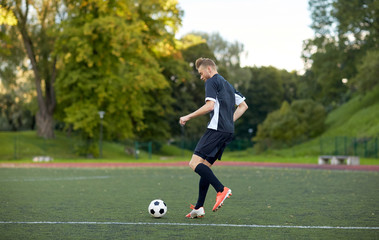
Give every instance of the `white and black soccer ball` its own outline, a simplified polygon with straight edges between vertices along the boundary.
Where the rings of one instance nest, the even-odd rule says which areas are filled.
[[[154,217],[157,218],[163,217],[167,212],[167,207],[163,200],[157,199],[156,199],[152,201],[151,202],[148,208],[149,213]]]

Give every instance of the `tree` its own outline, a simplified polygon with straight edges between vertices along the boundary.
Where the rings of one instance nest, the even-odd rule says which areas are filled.
[[[248,68],[252,76],[249,83],[249,87],[248,92],[241,88],[241,92],[246,98],[246,102],[249,106],[249,110],[245,112],[244,116],[236,122],[236,134],[242,138],[250,138],[249,129],[253,129],[255,136],[258,124],[262,123],[266,117],[268,113],[278,109],[284,97],[283,80],[281,77],[281,71],[273,67],[252,67]]]
[[[294,136],[298,136],[303,131],[302,128],[304,128],[291,110],[290,106],[288,102],[284,101],[280,109],[269,113],[267,117],[263,123],[259,124],[257,134],[254,139],[257,143],[255,148],[259,151],[265,150],[268,148],[278,148],[290,145]]]
[[[4,2],[3,0],[0,5],[0,25],[7,25],[12,26],[17,25],[17,20],[13,12],[13,11],[10,10],[9,6],[2,2]]]
[[[314,39],[305,41],[303,55],[306,62],[315,79],[321,88],[322,93],[319,97],[322,102],[327,105],[331,103],[339,103],[349,89],[342,83],[342,79],[352,79],[357,73],[357,67],[361,59],[369,49],[378,49],[379,29],[378,23],[379,13],[379,5],[376,0],[310,0],[309,5],[313,21],[311,27],[315,30],[315,35]]]
[[[325,38],[319,39],[319,41],[323,41],[322,46],[323,44],[322,50],[321,48],[316,52],[311,55],[312,66],[310,70],[315,78],[314,81],[316,81],[318,86],[320,86],[321,94],[317,95],[319,101],[326,105],[329,105],[334,102],[339,102],[342,95],[349,89],[343,84],[342,80],[345,76],[342,72],[342,66],[340,62],[341,58],[341,51],[334,40]],[[313,44],[318,41],[311,41],[310,45],[307,47],[312,48]]]
[[[3,73],[2,76],[8,76],[7,79],[9,81],[4,81],[0,82],[0,130],[15,131],[22,130],[26,130],[33,129],[35,124],[33,113],[35,112],[36,104],[35,99],[33,95],[34,91],[34,86],[31,80],[33,73],[31,70],[24,70],[18,67],[16,76],[11,76],[15,73],[14,71],[6,72],[0,71]]]
[[[57,45],[57,53],[63,55],[62,60],[59,64],[62,68],[57,83],[58,100],[63,109],[61,116],[65,122],[73,126],[73,129],[81,132],[84,138],[90,142],[97,137],[100,122],[97,111],[106,111],[103,123],[106,137],[112,139],[122,139],[140,136],[144,139],[151,139],[169,127],[162,124],[162,119],[171,101],[169,97],[170,93],[168,81],[162,73],[162,69],[158,60],[174,51],[174,34],[170,32],[169,27],[175,32],[180,13],[176,8],[175,2],[153,1],[136,2],[132,1],[109,1],[94,0],[86,2],[73,1],[68,5],[69,19],[62,24],[62,32]]]
[[[362,58],[361,62],[358,66],[358,72],[356,76],[354,77],[350,83],[351,86],[358,89],[359,92],[365,93],[369,91],[379,84],[379,52],[378,50],[374,50],[372,51],[368,51],[365,57]]]
[[[180,135],[178,120],[180,115],[182,112],[182,107],[187,104],[182,95],[188,94],[177,87],[191,78],[189,65],[183,59],[179,51],[176,54],[160,58],[159,63],[162,69],[162,73],[169,83],[169,88],[158,90],[154,90],[145,95],[149,100],[150,103],[144,113],[145,118],[144,119],[145,128],[137,134],[139,139],[144,140],[167,140],[172,136],[176,136]]]
[[[332,15],[336,20],[337,24],[337,29],[341,43],[345,44],[348,48],[358,48],[363,50],[363,52],[369,49],[378,48],[379,30],[379,24],[378,20],[379,16],[379,3],[375,0],[335,0],[332,4],[333,8]]]
[[[324,124],[326,117],[326,113],[325,108],[321,104],[314,101],[310,99],[303,99],[297,100],[292,102],[291,106],[291,110],[295,113],[296,116],[299,121],[304,127],[302,131],[299,136],[295,136],[301,140],[302,138],[306,140],[313,138],[317,136],[323,132],[325,126]],[[290,132],[294,129],[289,129]]]
[[[300,76],[296,86],[297,86],[297,90],[298,98],[301,99],[310,99],[314,100],[321,99],[321,88],[320,84],[316,81],[313,79],[315,79],[314,72],[310,70],[307,70],[304,74]]]
[[[283,88],[284,100],[289,102],[290,103],[294,100],[299,99],[299,95],[298,86],[300,78],[300,76],[295,72],[297,71],[288,72],[285,70],[280,70],[280,75],[282,80]]]
[[[222,38],[222,37],[218,32],[210,34],[201,32],[194,32],[193,34],[201,36],[206,42],[210,49],[214,54],[218,67],[218,71],[229,81],[237,88],[241,86],[248,87],[248,83],[251,76],[250,71],[245,69],[241,68],[240,63],[241,56],[244,51],[244,45],[237,41],[233,42],[229,42]]]
[[[59,1],[38,1],[26,0],[24,1],[12,1],[3,5],[7,9],[11,9],[17,20],[17,28],[20,38],[12,38],[15,42],[16,46],[20,40],[22,42],[24,51],[30,62],[30,66],[33,71],[35,87],[37,94],[38,110],[36,114],[37,135],[47,138],[54,138],[54,127],[53,114],[56,107],[55,91],[54,86],[57,71],[56,66],[57,57],[53,54],[56,35],[56,23],[62,21],[59,11],[61,5]],[[11,31],[8,27],[6,30]]]
[[[1,30],[0,35],[0,111],[0,129],[2,130],[15,131],[25,129],[30,129],[34,127],[34,117],[33,115],[35,111],[34,107],[35,103],[33,94],[35,90],[32,79],[33,72],[28,69],[25,52],[23,50],[23,46],[21,41],[19,41],[19,34],[16,27],[17,23],[17,20],[9,5],[0,3],[0,26]]]

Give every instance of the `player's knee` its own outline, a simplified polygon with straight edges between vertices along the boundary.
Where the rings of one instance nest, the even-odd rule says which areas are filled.
[[[194,162],[196,161],[191,160],[189,163],[189,167],[193,170],[195,170],[196,166],[197,168],[198,163]]]
[[[193,157],[189,163],[190,168],[193,170],[195,170],[197,166],[200,162],[198,159],[194,158]]]

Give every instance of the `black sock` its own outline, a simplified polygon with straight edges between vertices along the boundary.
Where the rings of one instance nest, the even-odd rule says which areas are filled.
[[[195,209],[200,209],[198,208],[203,207],[207,193],[210,184],[205,178],[201,177],[200,176],[199,187],[199,194],[198,199],[196,204]]]
[[[195,169],[195,172],[199,174],[200,176],[206,180],[213,186],[217,193],[218,192],[222,192],[224,188],[224,187],[214,174],[213,172],[209,167],[202,163],[199,163]]]

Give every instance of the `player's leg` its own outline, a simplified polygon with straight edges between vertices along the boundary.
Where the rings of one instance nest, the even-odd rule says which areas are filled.
[[[197,202],[195,206],[191,205],[191,207],[192,211],[185,216],[188,218],[200,218],[204,216],[205,214],[204,208],[204,204],[209,187],[210,184],[209,181],[204,178],[200,176],[199,185],[198,199]],[[212,166],[208,161],[200,159],[194,158],[194,160],[190,162],[190,166],[194,164],[194,162],[200,162],[205,164],[210,167]]]
[[[191,168],[194,168],[194,171],[200,175],[201,177],[200,181],[203,181],[204,185],[207,182],[213,186],[217,193],[216,202],[212,210],[216,211],[221,208],[226,198],[228,198],[232,195],[232,191],[228,188],[222,185],[223,184],[219,181],[210,168],[216,159],[214,158],[209,162],[194,154],[191,160],[190,164]],[[205,199],[208,188],[205,192],[201,190],[201,186],[199,183],[199,197],[198,202],[194,208],[194,210],[199,209],[203,206]]]
[[[216,191],[217,192],[222,192],[224,188],[222,184],[214,174],[210,167],[213,165],[208,162],[201,157],[195,154],[194,154],[189,164],[192,169],[199,175],[211,184]]]
[[[210,183],[204,178],[200,177],[199,184],[199,189],[198,198],[197,202],[195,206],[195,209],[199,209],[199,208],[204,206],[205,201],[206,197],[209,187]]]
[[[220,207],[221,208],[226,198],[229,198],[232,194],[232,192],[230,188],[224,187],[222,191],[218,191],[217,194],[216,198],[216,202],[213,208],[213,211],[217,211]],[[218,146],[220,146],[215,156],[215,159],[217,159],[221,160],[222,155],[227,144],[231,142],[232,138],[232,134],[228,135],[229,134],[223,134],[222,139],[220,142],[221,145]]]
[[[204,206],[205,199],[209,188],[210,183],[204,178],[202,177],[200,177],[199,186],[199,192],[198,199],[196,204],[195,209],[197,209]],[[203,161],[203,164],[207,165],[210,168],[216,160],[216,158],[210,158],[207,160]]]
[[[222,184],[214,174],[212,170],[208,166],[203,163],[199,163],[195,168],[195,172],[197,173],[203,178],[207,181],[213,186],[217,193],[216,200],[216,202],[212,210],[216,211],[220,208],[221,208],[226,198],[228,198],[232,195],[232,191],[228,188],[223,185]]]
[[[210,168],[211,168],[213,163],[212,164],[210,163],[206,160],[201,157],[197,154],[193,154],[191,159],[189,163],[189,165],[192,169],[193,170],[195,171],[196,167],[200,164],[202,163],[203,164],[209,167]]]
[[[218,210],[222,205],[225,199],[231,195],[231,190],[223,186],[222,184],[214,174],[211,167],[216,160],[221,158],[224,149],[226,145],[232,137],[232,134],[223,133],[212,130],[207,130],[203,136],[199,141],[197,145],[194,153],[189,164],[189,165],[201,178],[199,184],[199,194],[198,203],[194,207],[194,211],[198,211],[195,209],[200,209],[204,203],[209,184],[211,184],[216,191],[217,192],[216,203],[213,208],[213,212],[214,211]],[[203,186],[205,190],[205,183],[207,183],[206,190],[202,191],[201,189]]]
[[[206,178],[200,176],[199,185],[198,199],[196,205],[196,206],[191,205],[191,207],[192,211],[185,216],[188,218],[200,218],[204,216],[205,214],[204,208],[204,204],[209,187],[210,183],[209,182]],[[203,164],[209,167],[209,169],[212,165],[207,161],[198,156],[194,155],[193,156],[189,164],[191,168],[195,169],[199,163]]]
[[[217,159],[221,160],[222,155],[227,144],[231,142],[234,134],[228,133],[223,133],[215,131],[207,131],[200,141],[197,147],[196,147],[194,156],[191,161],[190,165],[193,170],[201,176],[207,179],[212,185],[215,189],[217,193],[216,202],[213,208],[213,211],[217,211],[223,204],[225,199],[230,197],[232,195],[232,191],[228,188],[222,185],[221,183],[213,173],[213,171],[209,169]],[[196,157],[197,154],[200,157]]]

